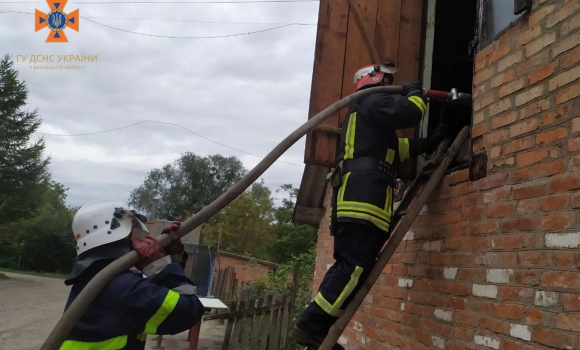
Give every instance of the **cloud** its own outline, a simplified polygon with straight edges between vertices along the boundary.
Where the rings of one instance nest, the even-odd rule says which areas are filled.
[[[81,18],[79,33],[66,29],[69,44],[46,44],[47,29],[34,33],[32,15],[0,12],[0,46],[14,57],[21,55],[98,55],[98,62],[85,62],[83,70],[34,70],[28,61],[15,63],[29,90],[28,110],[38,108],[43,123],[39,132],[55,134],[93,133],[125,126],[147,120],[178,124],[216,143],[195,135],[177,126],[145,123],[111,132],[78,137],[44,136],[52,162],[50,168],[54,179],[68,187],[68,205],[79,205],[104,196],[127,202],[130,191],[141,184],[150,170],[172,162],[186,151],[200,155],[219,154],[239,157],[249,170],[262,159],[245,153],[264,156],[290,133],[307,121],[316,30],[315,26],[291,26],[258,34],[216,39],[171,39],[137,35],[106,28]],[[82,17],[116,17],[233,22],[250,22],[317,23],[318,3],[311,3],[227,4],[130,4],[96,5],[68,4],[64,12],[79,8]],[[174,36],[203,36],[226,35],[271,28],[273,24],[226,24],[91,18],[99,23],[137,32]],[[262,177],[272,191],[285,182],[300,185],[305,141],[304,137],[280,158],[284,161],[298,164],[275,163]],[[0,9],[33,12],[35,7],[46,12],[45,4],[4,5]],[[219,143],[245,152],[240,152],[223,146]]]

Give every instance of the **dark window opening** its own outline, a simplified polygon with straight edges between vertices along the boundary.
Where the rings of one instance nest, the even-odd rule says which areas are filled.
[[[476,35],[477,13],[477,0],[437,0],[435,8],[435,19],[431,76],[430,88],[435,90],[450,91],[455,88],[460,92],[472,94],[474,55],[473,45]],[[433,131],[440,122],[461,121],[471,125],[472,117],[472,106],[459,106],[448,102],[430,101],[428,133]],[[450,165],[450,169],[468,166],[472,154],[471,143],[471,138],[468,138],[454,162]]]
[[[514,1],[510,0],[480,0],[480,32],[479,34],[480,48],[484,47],[494,39],[501,35],[505,30],[509,29],[516,20],[522,16],[521,14],[517,15],[514,14]]]

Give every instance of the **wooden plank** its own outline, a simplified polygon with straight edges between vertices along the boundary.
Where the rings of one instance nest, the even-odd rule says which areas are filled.
[[[286,350],[288,346],[287,342],[288,338],[290,314],[291,314],[291,297],[286,297],[284,302],[284,306],[282,310],[281,317],[281,322],[279,338],[280,350]]]
[[[368,50],[364,41],[363,35],[357,25],[355,19],[354,11],[349,11],[347,36],[346,45],[346,52],[344,64],[342,90],[341,98],[355,92],[353,81],[354,74],[361,66],[373,63],[372,58],[369,54]],[[377,0],[355,0],[356,6],[364,23],[367,31],[372,37],[370,40],[374,41],[375,28],[376,22]],[[340,113],[338,127],[342,127],[348,109],[343,109]],[[336,3],[341,3],[345,1],[339,1]]]
[[[396,75],[396,84],[400,85],[407,81],[414,80],[418,80],[420,76],[422,29],[423,0],[402,0],[401,7],[401,17],[397,66],[399,70]],[[399,165],[397,169],[398,176],[402,178],[413,178],[415,160],[409,160]],[[399,137],[414,138],[415,132],[415,128],[396,131]]]
[[[278,337],[280,325],[280,310],[281,309],[277,308],[272,311],[272,317],[270,331],[269,333],[268,350],[278,350],[278,342],[279,338]],[[279,303],[279,300],[276,300],[276,303]]]
[[[367,26],[358,9],[356,5],[355,0],[346,0],[349,4],[349,8],[361,33],[370,56],[374,64],[380,64],[381,60],[379,56],[376,48],[374,44],[374,32],[372,36],[367,30]]]
[[[268,310],[264,312],[263,323],[260,345],[258,349],[259,350],[266,350],[267,348],[269,331],[272,324],[271,320],[272,312]],[[267,298],[266,305],[272,305],[273,303],[273,296],[271,295],[267,295],[266,300]]]
[[[314,225],[318,225],[325,214],[325,209],[321,208],[316,208],[301,206],[296,206],[295,220],[307,224]]]
[[[283,307],[283,305],[278,303],[271,305],[266,305],[258,308],[241,310],[242,309],[232,312],[225,313],[219,315],[207,316],[202,319],[205,321],[212,320],[225,319],[243,317],[250,315],[253,315],[263,313],[267,311],[271,311]]]
[[[401,18],[401,8],[402,0],[382,0],[378,2],[377,12],[375,38],[375,46],[379,55],[383,63],[394,63],[396,66],[398,62],[399,40],[399,29]],[[395,83],[397,80],[397,74],[395,74]]]
[[[329,0],[320,0],[318,26],[314,59],[310,101],[308,119],[312,117],[341,98],[342,84],[342,72],[344,61],[346,42],[348,14],[348,4],[343,1]],[[305,163],[320,165],[331,166],[334,162],[336,144],[338,137],[324,133],[314,131],[308,133],[306,138]],[[338,112],[336,116],[332,116],[325,120],[322,125],[337,127],[338,123]]]
[[[234,330],[231,342],[231,346],[230,349],[233,350],[238,350],[236,349],[244,350],[239,345],[240,341],[241,333],[243,326],[242,317],[236,317],[234,323]],[[241,301],[239,304],[239,310],[244,310],[246,309],[246,305],[245,301]]]
[[[226,327],[223,344],[222,345],[222,350],[228,350],[229,345],[232,331],[234,324],[235,319],[233,318],[229,318]],[[231,301],[230,304],[229,309],[233,311],[236,311],[237,306],[237,302],[235,301]]]
[[[263,323],[264,312],[257,313],[254,317],[253,325],[251,335],[252,333],[252,337],[250,349],[258,349],[259,343],[260,338],[262,333]],[[263,298],[259,298],[256,306],[259,308],[263,306],[264,300]]]
[[[243,324],[242,335],[241,348],[244,349],[250,349],[249,347],[252,334],[251,332],[253,327],[252,326],[254,314],[248,314],[250,315],[245,315],[243,318]],[[254,299],[250,299],[247,305],[247,309],[251,310],[255,309],[254,304],[255,300]]]

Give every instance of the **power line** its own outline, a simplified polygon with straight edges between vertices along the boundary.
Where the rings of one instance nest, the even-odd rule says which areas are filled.
[[[172,19],[141,18],[139,17],[118,17],[96,16],[81,16],[81,18],[94,19],[103,19],[126,20],[151,21],[172,22],[198,23],[209,24],[225,24],[248,25],[286,25],[309,26],[316,26],[316,23],[287,22],[243,22],[221,21],[206,21],[194,20]],[[26,14],[33,15],[34,13],[30,12],[10,10],[5,11],[0,11],[0,13],[11,13]]]
[[[101,26],[120,31],[133,34],[154,37],[176,39],[205,39],[224,38],[240,36],[260,33],[274,30],[290,26],[292,24],[288,24],[270,28],[248,32],[232,34],[225,35],[207,36],[170,36],[153,34],[137,32],[132,31],[111,26],[98,22],[92,20],[87,18],[83,19]]]
[[[140,124],[147,123],[152,123],[168,125],[172,126],[176,126],[193,134],[199,137],[214,143],[238,152],[253,156],[260,158],[264,158],[264,156],[261,156],[238,149],[224,144],[206,137],[187,128],[179,124],[175,123],[162,122],[158,121],[150,120],[143,120],[138,122],[124,126],[106,130],[96,132],[73,134],[54,134],[50,133],[36,132],[36,133],[49,136],[70,137],[85,136],[101,134],[107,133],[124,129],[132,127]],[[302,164],[298,164],[284,161],[277,160],[276,162],[279,162],[297,166],[303,166]]]
[[[138,35],[154,37],[162,38],[177,39],[208,39],[225,38],[248,35],[260,33],[274,30],[295,25],[302,25],[292,23],[280,25],[275,27],[258,30],[247,32],[231,34],[210,36],[173,36],[161,35],[146,33],[137,32],[116,27],[108,25],[89,19],[88,17],[80,16],[82,18],[88,21],[101,26],[111,29],[128,33]],[[34,13],[19,11],[0,11],[0,13],[15,13],[32,14]]]
[[[82,5],[91,4],[239,4],[262,3],[299,3],[314,2],[318,2],[321,0],[248,0],[246,1],[78,1],[70,2],[70,4],[84,4]],[[46,3],[41,1],[0,1],[0,4],[31,4]]]

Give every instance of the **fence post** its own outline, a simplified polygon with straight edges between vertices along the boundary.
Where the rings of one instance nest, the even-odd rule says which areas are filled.
[[[228,350],[232,330],[234,323],[235,318],[229,318],[226,327],[224,339],[222,346],[222,350]],[[237,302],[235,301],[231,301],[230,303],[230,307],[229,308],[231,312],[236,311]]]

